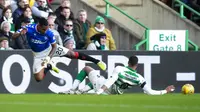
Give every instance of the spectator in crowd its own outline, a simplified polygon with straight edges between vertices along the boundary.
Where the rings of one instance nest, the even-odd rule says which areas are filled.
[[[74,39],[73,38],[69,38],[65,40],[64,45],[65,47],[71,50],[73,50],[75,45]]]
[[[91,22],[88,20],[87,19],[87,11],[83,9],[82,9],[78,11],[78,16],[76,20],[74,20],[74,29],[73,29],[76,35],[77,35],[77,40],[78,38],[77,43],[77,49],[83,49],[85,47],[86,43],[86,35],[88,30],[91,26]]]
[[[4,8],[10,6],[13,12],[15,12],[13,11],[17,8],[16,1],[14,0],[0,0],[0,19],[2,16],[2,12]]]
[[[23,8],[23,12],[25,12],[18,18],[17,22],[18,21],[16,25],[15,23],[15,29],[17,30],[21,28],[21,26],[23,18],[29,18],[30,20],[30,24],[36,23],[37,21],[37,19],[32,15],[32,11],[30,7],[31,6],[25,6],[27,7]]]
[[[73,20],[74,19],[70,17],[71,11],[72,10],[68,7],[63,7],[61,11],[61,15],[56,18],[56,24],[58,24],[58,30],[59,32],[63,30],[63,25],[64,25],[66,20],[71,19],[69,20]]]
[[[14,33],[15,31],[15,27],[14,27],[12,14],[11,7],[9,6],[5,8],[4,7],[2,14],[2,18],[0,19],[0,23],[2,23],[4,21],[8,21],[10,23],[11,27],[11,32]]]
[[[50,12],[48,17],[47,20],[52,19],[50,20],[54,21],[54,29],[57,30],[58,28],[58,24],[55,23],[57,23],[56,20],[57,17],[55,13],[54,12]]]
[[[64,29],[60,34],[63,41],[64,48],[65,46],[65,45],[67,41],[67,40],[72,39],[74,42],[74,46],[73,47],[75,50],[76,46],[76,39],[77,41],[76,37],[73,32],[73,24],[72,20],[66,20],[63,27],[64,27]]]
[[[89,45],[91,43],[91,39],[90,38],[95,35],[95,34],[100,33],[102,32],[106,34],[106,45],[109,49],[110,50],[116,50],[116,47],[115,42],[110,31],[110,29],[109,31],[106,27],[105,29],[105,21],[103,17],[99,16],[97,16],[95,22],[94,26],[89,29],[86,36],[86,45]]]
[[[8,38],[8,40],[10,47],[13,47],[11,48],[16,49],[17,48],[15,42],[16,41],[12,39],[12,37],[13,33],[10,31],[11,27],[10,23],[7,21],[3,21],[1,24],[0,29],[1,27],[0,31],[1,29],[0,34],[0,36],[4,36]]]
[[[56,43],[59,45],[63,46],[63,43],[59,33],[56,29],[55,31],[55,23],[54,22],[55,20],[51,18],[48,18],[48,23],[49,27],[54,34],[54,35],[56,39]]]
[[[6,37],[0,37],[0,50],[12,50],[14,49],[9,46],[8,38]]]
[[[53,12],[50,5],[48,4],[47,0],[36,0],[36,2],[38,6],[37,7],[38,9],[49,13],[49,12]]]
[[[62,11],[63,7],[67,7],[70,8],[71,7],[71,3],[70,0],[61,0],[60,6],[55,10],[55,14],[56,14],[58,18],[60,16]],[[74,14],[70,9],[70,18],[73,19],[74,19]]]
[[[30,49],[28,42],[27,37],[26,35],[20,35],[19,37],[15,39],[16,45],[18,50],[19,49]],[[31,20],[27,17],[23,18],[22,17],[21,23],[21,27],[25,26],[31,23]]]
[[[96,34],[90,38],[92,41],[87,47],[87,50],[109,50],[109,49],[106,45],[106,34],[101,32],[101,33]]]
[[[0,19],[2,17],[2,13],[4,8],[9,6],[11,4],[10,0],[0,0]]]
[[[35,2],[33,7],[32,5],[32,9],[33,15],[39,18],[42,18],[40,17],[45,18],[46,18],[46,20],[49,14],[49,12],[54,12],[52,10],[48,5],[46,0],[36,0],[36,2]]]
[[[57,17],[55,13],[54,12],[50,12],[47,19],[52,19],[55,23],[55,21]]]
[[[24,8],[28,5],[29,5],[29,0],[18,0],[18,4],[17,2],[18,7],[13,13],[13,18],[14,22],[13,20],[14,24],[16,24],[18,19],[24,12]]]

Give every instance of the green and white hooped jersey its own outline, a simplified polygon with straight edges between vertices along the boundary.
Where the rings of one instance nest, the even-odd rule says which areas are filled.
[[[137,73],[137,71],[132,69],[129,67],[118,66],[114,69],[117,69],[118,74],[118,78],[113,85],[109,88],[109,92],[112,94],[123,94],[124,91],[133,87],[134,86],[138,85],[139,86],[145,82],[145,80],[141,75]]]

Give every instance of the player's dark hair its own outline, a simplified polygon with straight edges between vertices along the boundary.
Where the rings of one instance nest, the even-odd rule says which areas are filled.
[[[48,23],[47,19],[43,18],[40,18],[39,21],[39,25],[42,26],[48,26]]]
[[[138,64],[138,58],[134,55],[130,57],[128,63],[129,65],[134,66]]]

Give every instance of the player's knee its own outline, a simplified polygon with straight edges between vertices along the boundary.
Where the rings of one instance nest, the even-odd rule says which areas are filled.
[[[34,79],[38,82],[40,82],[44,79],[42,78],[36,78]]]
[[[85,66],[82,70],[86,71],[89,67],[90,66]]]
[[[76,54],[75,56],[76,53],[70,50],[69,50],[66,55],[67,57],[72,58],[76,58]]]
[[[41,82],[43,80],[44,76],[44,74],[35,74],[34,77],[35,75],[35,79],[37,82]]]
[[[89,66],[85,66],[83,69],[88,75],[91,71],[95,70],[93,68]]]

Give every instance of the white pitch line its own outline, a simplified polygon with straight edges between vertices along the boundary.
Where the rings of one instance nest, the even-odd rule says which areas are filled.
[[[139,108],[156,109],[169,109],[186,110],[200,110],[200,107],[198,106],[179,106],[163,105],[137,105],[121,104],[94,104],[78,103],[69,103],[57,102],[53,103],[47,102],[26,102],[22,101],[14,102],[5,102],[1,101],[0,104],[1,105],[19,105],[36,106],[55,106],[72,107],[112,107],[129,108]]]

